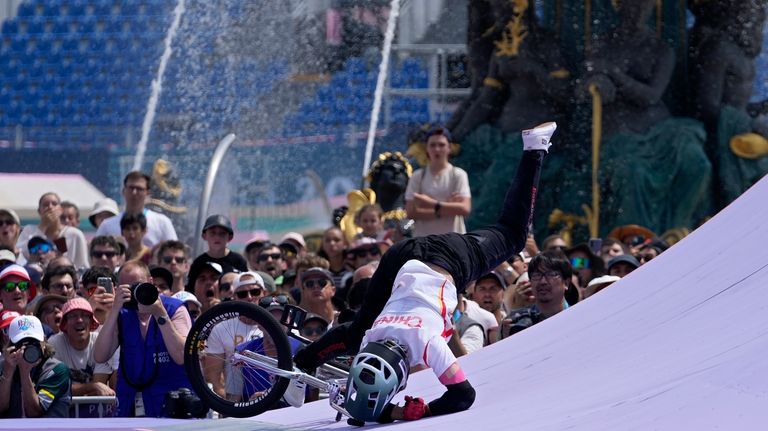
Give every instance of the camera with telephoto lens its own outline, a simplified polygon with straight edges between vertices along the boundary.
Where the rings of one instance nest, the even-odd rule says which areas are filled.
[[[43,354],[42,347],[39,341],[32,339],[26,339],[17,344],[17,349],[24,347],[25,349],[22,356],[25,361],[30,364],[33,364],[42,358]]]
[[[168,392],[165,397],[163,408],[163,417],[180,419],[199,418],[206,418],[208,411],[207,407],[189,388],[180,388],[177,390]]]
[[[131,296],[130,301],[124,304],[124,308],[137,309],[139,304],[147,306],[154,304],[157,300],[159,294],[156,286],[147,282],[138,282],[140,283],[135,283],[130,286]]]

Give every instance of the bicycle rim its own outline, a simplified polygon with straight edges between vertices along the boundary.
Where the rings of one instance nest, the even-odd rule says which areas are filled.
[[[265,310],[253,304],[235,301],[217,305],[201,315],[192,327],[185,345],[185,369],[195,392],[209,407],[223,415],[234,417],[248,417],[257,415],[271,408],[278,407],[289,382],[286,378],[278,377],[245,363],[232,363],[233,352],[253,352],[276,359],[279,368],[289,370],[293,368],[291,349],[283,327]]]

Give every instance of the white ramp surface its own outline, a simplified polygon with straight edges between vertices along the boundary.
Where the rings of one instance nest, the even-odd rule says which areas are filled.
[[[768,176],[714,218],[661,255],[617,283],[585,301],[517,335],[459,360],[478,395],[471,409],[461,413],[381,426],[370,423],[366,428],[395,427],[399,430],[460,429],[469,431],[512,430],[741,430],[768,429],[768,226]],[[300,429],[349,428],[345,421],[335,423],[332,409],[323,400],[297,409],[289,408],[262,414],[254,420],[286,425]],[[412,375],[407,389],[398,396],[401,403],[404,395],[421,396],[429,401],[441,395],[444,389],[429,370]]]

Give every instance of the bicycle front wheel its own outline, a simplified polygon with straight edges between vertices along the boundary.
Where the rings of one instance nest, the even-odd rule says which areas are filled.
[[[254,304],[236,301],[218,304],[199,317],[192,327],[185,345],[185,369],[194,390],[200,399],[212,409],[225,416],[238,417],[248,417],[257,415],[271,408],[277,407],[289,383],[287,378],[279,377],[255,366],[252,362],[237,359],[236,354],[252,357],[268,357],[281,369],[292,370],[293,366],[290,344],[282,326],[270,313]]]

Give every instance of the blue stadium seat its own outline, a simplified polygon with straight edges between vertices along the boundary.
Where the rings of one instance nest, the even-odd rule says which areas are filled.
[[[94,15],[99,16],[105,16],[112,15],[114,2],[111,0],[91,0],[94,8]]]
[[[17,13],[19,17],[31,17],[37,14],[36,5],[28,1],[23,1],[19,6]]]
[[[60,35],[66,34],[70,32],[70,26],[72,19],[68,16],[64,15],[60,15],[55,17],[53,23],[53,27],[51,31],[52,33]]]
[[[26,50],[28,42],[29,42],[30,38],[27,34],[16,34],[11,37],[11,50],[15,52],[22,52]]]
[[[78,17],[77,21],[77,32],[82,34],[93,33],[96,27],[96,18],[93,16],[84,16],[86,15]]]
[[[61,11],[59,2],[50,0],[45,0],[43,7],[43,15],[49,17],[54,17],[60,15]]]
[[[14,34],[19,32],[19,25],[17,20],[15,19],[6,19],[2,24],[2,34],[7,35]]]

